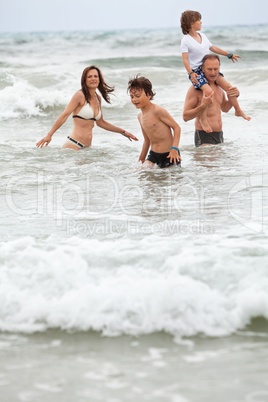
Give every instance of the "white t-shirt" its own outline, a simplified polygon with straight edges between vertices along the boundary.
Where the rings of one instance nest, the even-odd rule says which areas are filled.
[[[181,53],[188,53],[188,56],[191,69],[195,69],[199,67],[202,63],[202,60],[204,56],[210,52],[209,50],[211,46],[214,46],[212,44],[206,36],[206,35],[202,33],[198,33],[200,34],[202,40],[199,44],[193,37],[188,34],[182,37],[180,50],[181,48]]]

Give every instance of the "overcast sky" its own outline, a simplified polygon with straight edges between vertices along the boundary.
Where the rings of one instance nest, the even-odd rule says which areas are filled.
[[[144,28],[181,27],[179,23],[181,12],[187,9],[197,10],[202,14],[203,26],[219,25],[250,24],[268,23],[268,0],[221,0],[217,1],[213,0],[41,0],[0,0],[0,32],[54,31],[93,30],[109,30],[131,28]]]

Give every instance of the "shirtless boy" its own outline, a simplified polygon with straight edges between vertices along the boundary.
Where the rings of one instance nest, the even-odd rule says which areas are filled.
[[[152,88],[152,83],[146,78],[138,75],[128,81],[128,91],[130,95],[131,101],[136,108],[141,110],[138,116],[144,139],[143,146],[140,154],[139,159],[145,166],[152,167],[156,165],[162,168],[168,167],[172,165],[180,165],[181,158],[179,148],[180,135],[181,131],[180,127],[167,110],[157,105],[152,103],[155,93]],[[150,149],[149,155],[147,156],[149,149]]]

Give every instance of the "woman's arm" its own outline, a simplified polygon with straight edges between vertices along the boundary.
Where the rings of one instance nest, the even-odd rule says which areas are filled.
[[[36,143],[36,147],[42,148],[43,146],[47,146],[51,141],[54,134],[66,121],[67,119],[74,110],[83,102],[84,96],[81,91],[77,91],[74,95],[65,109],[60,115],[55,122],[46,136]]]
[[[97,126],[108,131],[119,133],[126,137],[127,138],[131,141],[134,140],[134,141],[138,141],[138,138],[136,137],[132,134],[123,129],[108,122],[103,119],[103,116],[101,116],[100,120],[97,120],[96,122]]]

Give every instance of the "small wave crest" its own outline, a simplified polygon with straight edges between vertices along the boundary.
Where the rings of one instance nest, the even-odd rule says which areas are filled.
[[[0,301],[0,331],[21,331],[30,333],[51,328],[80,331],[91,330],[99,331],[107,335],[132,334],[137,335],[163,331],[178,336],[191,336],[201,333],[211,336],[221,336],[231,334],[247,325],[253,317],[268,317],[267,312],[268,301],[265,269],[255,266],[253,270],[250,264],[242,269],[228,268],[224,262],[229,260],[230,252],[219,245],[214,244],[223,264],[213,264],[206,252],[200,254],[201,250],[190,253],[185,242],[180,244],[174,239],[164,245],[161,239],[154,237],[140,240],[139,244],[126,240],[118,243],[74,238],[62,241],[60,245],[52,239],[41,246],[31,236],[1,244]]]
[[[4,120],[12,118],[17,118],[39,116],[43,115],[45,110],[54,107],[66,105],[68,99],[64,92],[56,89],[49,90],[48,88],[37,88],[25,80],[20,79],[16,79],[10,75],[7,75],[5,81],[6,85],[0,92],[0,120]]]

